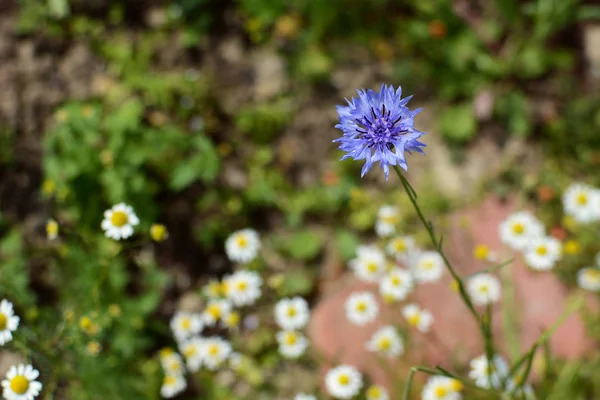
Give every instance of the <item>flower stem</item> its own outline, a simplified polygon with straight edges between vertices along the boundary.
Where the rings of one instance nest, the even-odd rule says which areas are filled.
[[[416,200],[416,193],[408,181],[401,172],[397,166],[393,167],[399,177],[406,192],[419,218],[425,227],[436,250],[440,255],[453,278],[457,283],[460,296],[472,315],[476,320],[479,326],[481,326],[481,321],[470,298],[467,293],[463,282],[453,267],[444,253],[441,245],[442,243],[436,239],[434,231],[433,224],[425,218]]]

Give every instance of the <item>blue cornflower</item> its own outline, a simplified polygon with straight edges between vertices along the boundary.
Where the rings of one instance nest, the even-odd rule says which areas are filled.
[[[393,86],[383,84],[378,93],[370,89],[357,90],[359,98],[346,99],[348,106],[336,106],[341,121],[335,127],[343,131],[343,136],[333,141],[340,143],[339,148],[348,153],[342,159],[352,158],[356,160],[366,160],[361,172],[361,177],[367,173],[374,162],[379,162],[387,181],[390,166],[398,165],[407,171],[407,164],[404,152],[410,153],[414,151],[424,154],[421,148],[427,146],[417,140],[426,133],[414,129],[414,116],[419,113],[421,109],[411,111],[406,105],[412,96],[401,99],[402,90],[400,86],[395,90]]]

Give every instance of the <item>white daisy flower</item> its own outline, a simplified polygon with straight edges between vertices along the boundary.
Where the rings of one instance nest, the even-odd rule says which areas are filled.
[[[398,208],[393,206],[382,206],[378,212],[378,216],[375,227],[376,232],[378,236],[383,237],[387,237],[392,235],[396,232],[396,228],[400,220],[400,214]]]
[[[476,305],[487,305],[498,301],[501,296],[501,288],[499,279],[494,275],[486,273],[479,273],[468,279],[466,287],[468,294]]]
[[[255,259],[261,247],[261,244],[259,235],[255,230],[247,228],[242,230],[236,231],[227,238],[225,245],[226,252],[229,259],[234,262],[246,264]]]
[[[600,268],[594,267],[588,267],[579,270],[577,274],[577,282],[579,287],[585,290],[593,292],[600,292]]]
[[[441,256],[436,251],[423,251],[418,257],[412,271],[415,279],[418,283],[431,282],[436,282],[442,277],[444,269],[444,262]]]
[[[134,227],[139,224],[139,220],[132,208],[124,203],[119,203],[104,213],[104,218],[101,224],[102,229],[104,230],[107,237],[117,240],[126,239],[132,236],[134,232]]]
[[[461,391],[463,387],[462,383],[460,381],[450,378],[442,376],[431,376],[423,388],[422,395],[422,400],[458,400],[462,399]]]
[[[515,250],[524,250],[528,245],[530,240],[544,235],[544,228],[540,221],[532,214],[526,211],[521,211],[511,215],[499,225],[499,233],[501,241],[506,245]]]
[[[291,330],[287,330],[285,331],[281,331],[276,334],[276,338],[279,345],[279,353],[286,358],[290,358],[292,359],[300,357],[305,351],[308,346],[308,341],[300,332]]]
[[[413,286],[413,278],[410,272],[396,267],[389,271],[385,277],[380,282],[379,291],[384,300],[391,302],[404,300],[412,290]]]
[[[357,258],[350,260],[349,265],[359,279],[368,282],[377,282],[385,272],[386,268],[386,261],[384,253],[375,246],[359,246],[357,250]]]
[[[404,351],[404,346],[402,337],[398,333],[396,329],[393,326],[389,325],[383,327],[374,333],[366,345],[366,348],[370,351],[379,353],[389,357],[395,357],[401,355]]]
[[[239,307],[253,304],[260,298],[261,294],[262,279],[258,273],[248,270],[241,270],[225,278],[223,287],[225,296],[236,306]]]
[[[172,353],[160,358],[161,365],[166,375],[184,375],[186,370],[184,362],[181,356],[177,353]]]
[[[202,366],[204,361],[203,354],[203,349],[205,341],[205,338],[199,336],[195,336],[186,341],[182,342],[179,347],[181,352],[186,360],[186,364],[190,372],[195,372],[199,370]]]
[[[299,393],[295,395],[293,400],[317,400],[317,399],[314,395],[302,393]]]
[[[399,236],[390,240],[386,248],[387,252],[397,260],[405,260],[408,254],[416,250],[415,241],[413,237],[407,236]]]
[[[562,258],[562,245],[560,241],[552,237],[539,237],[530,241],[530,244],[524,255],[527,265],[533,269],[539,271],[544,271],[552,269],[556,263]]]
[[[203,328],[202,316],[201,314],[184,312],[177,312],[171,320],[170,325],[172,331],[175,337],[179,341],[184,340],[201,332]]]
[[[177,375],[165,374],[162,385],[160,391],[162,398],[171,398],[176,396],[185,390],[187,386],[187,383],[183,375]]]
[[[499,388],[503,386],[503,382],[508,378],[509,372],[509,368],[507,363],[501,356],[497,355],[494,356],[494,361],[490,364],[485,354],[470,361],[470,368],[469,377],[474,380],[477,386],[484,388]]]
[[[300,329],[306,326],[309,320],[310,314],[308,304],[305,299],[297,296],[292,298],[284,298],[277,302],[275,306],[275,320],[278,326],[283,329],[288,330]]]
[[[220,300],[210,300],[202,314],[203,321],[206,326],[214,326],[219,320],[224,318],[228,314],[229,314],[232,308],[231,302],[227,300],[222,299]]]
[[[9,342],[13,339],[12,332],[14,332],[18,327],[20,319],[19,317],[14,315],[13,304],[4,298],[0,303],[0,345],[3,345]]]
[[[18,366],[11,366],[8,371],[5,378],[1,383],[3,390],[3,398],[7,400],[32,400],[38,396],[42,388],[42,384],[36,380],[39,376],[39,372],[30,365],[19,364]]]
[[[366,391],[366,400],[389,400],[389,395],[387,391],[383,386],[379,385],[371,385]]]
[[[232,347],[229,342],[217,336],[204,338],[201,350],[203,363],[207,369],[213,371],[222,366],[232,352]]]
[[[337,399],[350,399],[358,394],[362,388],[363,384],[363,378],[361,373],[354,367],[347,365],[340,365],[328,371],[325,377],[325,386],[329,395]]]
[[[563,196],[563,205],[565,214],[570,216],[580,223],[590,223],[598,220],[600,213],[598,199],[600,195],[597,189],[587,185],[576,183],[568,187]]]
[[[374,295],[369,292],[357,292],[351,294],[345,302],[345,307],[346,315],[349,321],[357,325],[363,325],[373,321],[378,317],[379,307]]]
[[[409,304],[403,307],[402,312],[403,317],[407,320],[408,324],[417,329],[421,332],[425,333],[429,332],[430,328],[434,321],[433,315],[429,311],[425,309],[421,309],[417,304]]]

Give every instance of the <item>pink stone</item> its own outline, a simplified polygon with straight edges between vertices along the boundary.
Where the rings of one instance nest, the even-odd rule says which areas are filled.
[[[351,292],[367,290],[377,293],[377,285],[368,285],[346,277],[340,280],[335,288],[330,284],[315,308],[309,329],[314,346],[326,360],[323,368],[340,363],[347,363],[355,366],[367,373],[372,380],[389,388],[397,379],[389,374],[405,379],[411,365],[433,365],[438,364],[451,368],[458,366],[466,368],[469,360],[483,353],[482,341],[475,320],[462,302],[457,293],[450,288],[451,277],[447,274],[439,283],[420,285],[409,299],[432,311],[435,321],[431,333],[425,335],[407,327],[401,316],[401,308],[406,303],[384,306],[378,322],[365,326],[354,326],[346,320],[343,304]],[[464,276],[490,266],[473,258],[472,250],[476,244],[486,244],[503,261],[513,256],[502,245],[498,236],[498,225],[516,208],[513,201],[502,201],[491,195],[479,206],[458,212],[450,216],[448,227],[444,232],[445,248],[459,275]],[[553,273],[531,271],[518,257],[501,275],[508,273],[514,286],[517,324],[522,352],[528,349],[545,329],[549,328],[563,313],[569,292]],[[573,315],[558,328],[549,342],[554,355],[571,359],[584,356],[594,345],[587,335],[580,315]],[[386,363],[365,349],[365,344],[375,330],[388,323],[402,325],[411,332],[406,341],[407,353],[398,360]],[[493,308],[494,321],[493,330],[497,343],[503,343],[502,304],[495,304]],[[598,307],[593,298],[587,298],[588,302],[596,311]],[[501,346],[499,351],[505,355],[507,349]]]

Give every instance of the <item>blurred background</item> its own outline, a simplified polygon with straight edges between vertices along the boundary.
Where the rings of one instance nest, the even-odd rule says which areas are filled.
[[[396,178],[386,182],[376,167],[361,181],[359,162],[338,162],[342,154],[331,141],[338,137],[336,105],[355,95],[356,88],[378,89],[382,83],[401,85],[405,95],[415,94],[410,106],[425,109],[416,118],[416,127],[426,132],[427,156],[409,156],[409,175],[424,209],[448,235],[452,258],[466,271],[485,263],[472,255],[477,244],[500,252],[496,226],[514,209],[533,207],[557,238],[576,238],[580,247],[563,269],[538,279],[524,273],[515,282],[505,316],[526,308],[516,302],[542,300],[528,315],[529,330],[503,321],[514,351],[535,339],[560,313],[575,282],[574,271],[596,252],[597,231],[579,232],[562,217],[560,194],[574,180],[600,185],[600,33],[600,6],[595,0],[326,0],[162,0],[0,0],[0,294],[14,303],[24,329],[19,344],[0,352],[1,370],[25,357],[40,369],[44,399],[158,399],[162,377],[155,353],[162,347],[175,345],[167,323],[177,309],[201,309],[201,289],[211,278],[220,278],[234,269],[224,252],[224,240],[234,231],[250,226],[262,235],[263,253],[259,268],[271,293],[263,306],[247,314],[238,338],[251,364],[240,377],[230,371],[202,372],[189,381],[182,399],[291,399],[296,391],[315,391],[321,386],[318,371],[338,359],[358,364],[377,382],[402,388],[410,365],[426,362],[444,363],[463,371],[480,350],[477,344],[460,346],[462,306],[431,290],[418,294],[440,321],[442,339],[431,345],[421,341],[413,355],[392,366],[396,376],[361,352],[364,332],[353,336],[332,318],[356,284],[345,270],[358,245],[375,240],[374,226],[380,206],[391,204],[401,207],[401,229],[426,245],[426,232],[417,224]],[[557,358],[540,360],[536,377],[541,398],[599,399],[598,356],[590,352],[600,334],[599,323],[579,318],[570,322],[552,346]],[[274,343],[272,325],[256,322],[271,314],[277,296],[304,295],[315,312],[309,329],[315,352],[299,362],[282,361]],[[148,232],[152,223],[165,224],[169,240],[154,244],[137,236],[126,245],[106,240],[100,227],[103,211],[124,200],[140,218],[139,232]],[[60,223],[60,239],[49,242],[45,230],[49,218]],[[100,324],[102,333],[92,335],[79,325],[84,316]]]

